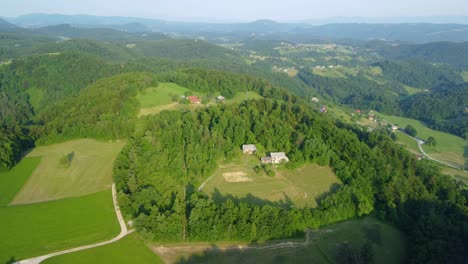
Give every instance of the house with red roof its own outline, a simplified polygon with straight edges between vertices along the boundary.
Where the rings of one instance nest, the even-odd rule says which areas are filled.
[[[187,99],[193,104],[200,104],[201,100],[196,96],[195,96],[191,95],[193,96],[188,96]]]

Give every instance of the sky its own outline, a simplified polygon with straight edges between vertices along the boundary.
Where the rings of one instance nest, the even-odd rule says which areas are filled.
[[[295,21],[343,16],[350,17],[393,17],[447,15],[468,15],[468,0],[319,0],[208,0],[65,0],[0,0],[0,16],[11,17],[31,13],[83,14],[107,16],[130,16],[178,20],[207,20],[230,21],[243,21],[261,19],[271,19],[281,21]]]

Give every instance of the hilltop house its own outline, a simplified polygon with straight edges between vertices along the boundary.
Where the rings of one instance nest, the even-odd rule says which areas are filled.
[[[289,162],[289,158],[286,156],[284,152],[271,152],[269,157],[262,157],[261,160],[262,163],[272,163],[277,164],[283,162]]]
[[[244,144],[243,146],[242,144],[242,149],[244,154],[252,154],[256,152],[257,150],[255,145],[253,144]]]
[[[201,100],[200,102],[200,99],[196,96],[191,95],[193,96],[188,96],[187,99],[191,102],[189,103],[196,104],[200,104]]]

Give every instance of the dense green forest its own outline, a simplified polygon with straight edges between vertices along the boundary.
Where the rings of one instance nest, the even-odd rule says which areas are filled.
[[[435,42],[423,44],[411,44],[389,43],[381,41],[372,41],[365,44],[366,47],[374,50],[386,58],[396,60],[418,59],[430,63],[446,64],[458,69],[468,69],[468,42],[463,42],[457,43],[444,41],[442,42]]]
[[[449,258],[456,262],[462,262],[466,235],[465,227],[467,216],[466,198],[456,183],[426,162],[417,162],[414,156],[395,144],[384,131],[369,134],[343,124],[336,124],[298,102],[292,103],[292,98],[282,102],[270,99],[246,102],[240,105],[211,107],[195,112],[164,112],[159,115],[146,117],[144,136],[132,138],[115,163],[114,178],[120,192],[119,199],[123,211],[136,219],[137,228],[145,237],[159,241],[190,241],[245,240],[252,241],[291,237],[307,228],[316,228],[362,215],[372,213],[399,226],[407,233],[410,256],[410,263],[437,263]],[[297,167],[309,162],[315,162],[321,165],[330,165],[345,185],[322,199],[317,209],[291,209],[283,204],[268,203],[260,206],[230,200],[217,204],[203,194],[196,191],[192,184],[208,176],[220,160],[231,160],[240,154],[240,145],[246,142],[252,142],[262,146],[267,150],[285,150],[291,161],[287,167]]]
[[[402,101],[401,106],[405,116],[424,121],[431,127],[435,129],[449,132],[466,138],[468,131],[468,113],[466,108],[468,101],[468,83],[458,85],[451,85],[441,86],[430,93],[425,93],[417,94]]]
[[[461,76],[451,69],[451,67],[446,65],[442,66],[434,66],[419,60],[412,59],[414,60],[400,61],[384,61],[373,64],[374,66],[378,66],[382,69],[384,76],[388,79],[398,81],[409,86],[429,89],[449,83],[455,83],[455,84],[463,82]]]
[[[345,78],[337,78],[320,76],[312,73],[311,71],[300,71],[298,77],[308,85],[317,91],[322,96],[338,103],[349,105],[356,108],[360,108],[375,109],[386,113],[397,114],[400,112],[398,100],[398,94],[405,94],[406,92],[402,86],[385,84],[381,84],[375,81],[371,80],[360,74],[356,76],[348,76]]]

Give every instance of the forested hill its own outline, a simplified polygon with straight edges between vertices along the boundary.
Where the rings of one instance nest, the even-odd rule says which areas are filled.
[[[449,178],[440,174],[426,161],[418,162],[413,155],[391,141],[385,131],[362,132],[360,128],[333,123],[324,115],[313,111],[299,100],[264,99],[244,102],[239,105],[221,105],[200,109],[194,112],[169,111],[146,118],[142,136],[132,138],[114,164],[114,177],[119,194],[119,203],[123,211],[135,220],[137,230],[147,239],[158,241],[258,241],[291,237],[307,228],[317,228],[333,223],[371,213],[396,224],[407,234],[407,250],[410,263],[440,263],[449,258],[455,263],[460,263],[464,260],[465,225],[467,220],[466,199],[456,184]],[[294,168],[310,162],[331,166],[343,183],[337,191],[324,197],[315,209],[289,206],[283,207],[270,203],[260,206],[227,198],[222,202],[216,202],[195,188],[193,184],[207,178],[217,166],[217,160],[232,160],[241,155],[240,146],[246,142],[252,142],[267,150],[285,150],[290,158],[287,168]]]
[[[436,66],[416,59],[411,60],[397,61],[384,61],[372,64],[381,68],[385,77],[390,80],[398,81],[409,86],[428,89],[436,88],[442,85],[451,83],[456,84],[462,83],[463,81],[462,77],[449,66],[443,65]]]
[[[451,85],[447,86],[441,86],[430,93],[425,93],[417,94],[402,101],[402,110],[406,116],[426,122],[427,124],[435,129],[446,131],[450,131],[452,133],[466,138],[468,134],[468,83],[464,83],[456,86]]]
[[[416,58],[431,63],[441,63],[450,65],[458,69],[468,69],[468,42],[455,43],[453,42],[437,42],[415,45],[417,44],[400,44],[381,42],[369,42],[368,47],[374,50],[383,56],[390,59],[406,60],[412,58]]]

